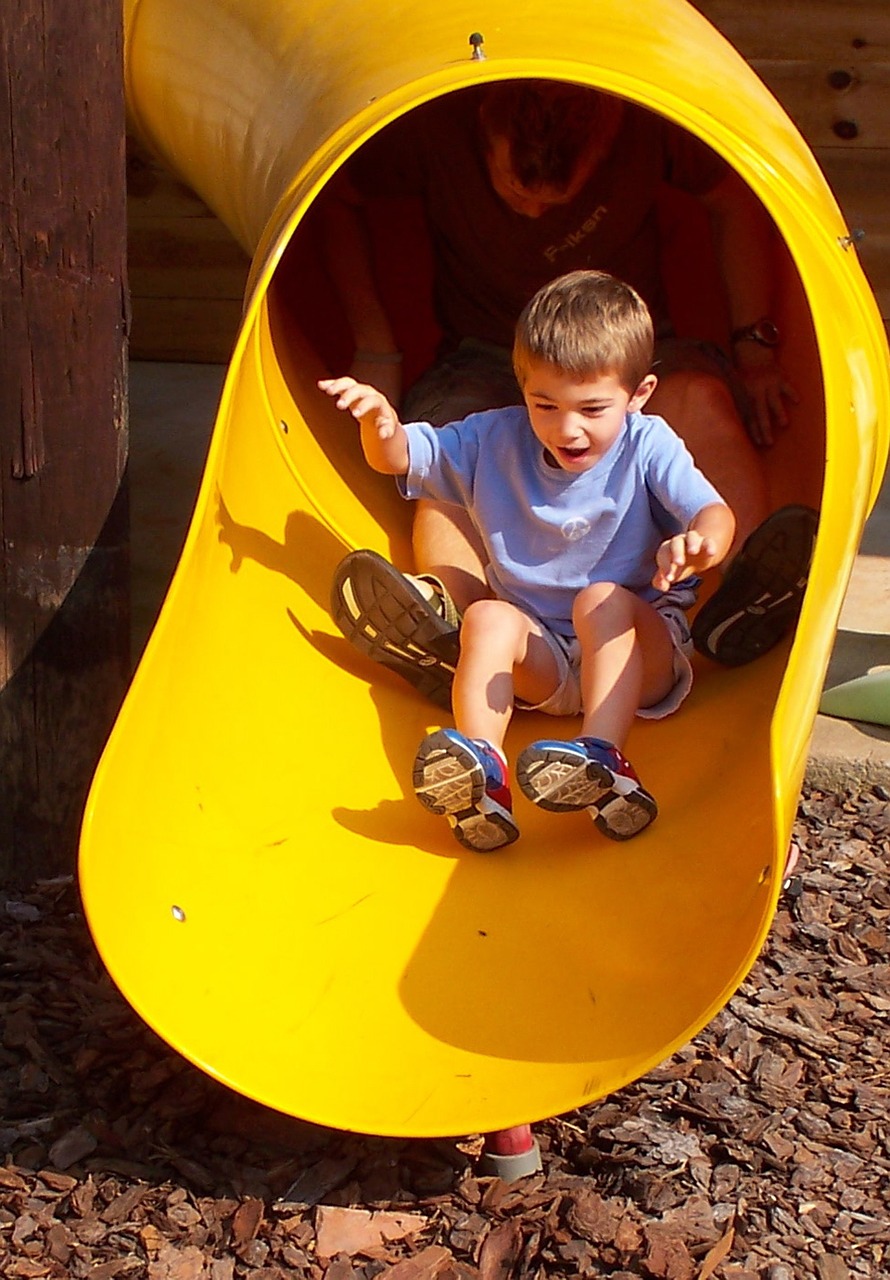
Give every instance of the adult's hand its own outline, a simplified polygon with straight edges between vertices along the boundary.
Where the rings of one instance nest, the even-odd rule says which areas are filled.
[[[737,371],[743,380],[751,399],[752,411],[750,419],[746,425],[753,442],[760,448],[768,448],[774,444],[777,432],[788,426],[788,407],[798,402],[797,393],[788,381],[773,351],[747,344],[737,344],[735,355]]]

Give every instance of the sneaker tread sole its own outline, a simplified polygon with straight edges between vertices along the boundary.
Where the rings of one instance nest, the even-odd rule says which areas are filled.
[[[430,736],[422,742],[415,759],[413,785],[418,801],[432,813],[446,817],[458,842],[465,848],[478,852],[491,852],[515,841],[520,833],[511,816],[486,795],[484,769],[472,751],[441,732]]]
[[[474,810],[461,814],[454,814],[449,817],[455,837],[462,846],[476,852],[491,852],[515,841],[519,834],[515,824],[498,812],[488,813]]]
[[[627,840],[638,834],[654,820],[658,812],[656,801],[637,783],[616,774],[602,764],[568,748],[531,747],[520,753],[516,767],[517,783],[525,796],[540,807],[553,812],[572,812],[584,809],[588,810],[598,830],[612,840]]]
[[[484,793],[485,780],[483,768],[473,753],[451,739],[435,733],[421,744],[416,758],[413,773],[414,790],[420,803],[435,814],[448,815],[460,813],[476,806]]]
[[[575,752],[554,748],[528,748],[517,757],[516,776],[518,785],[527,798],[540,807],[553,812],[567,812],[588,808],[610,789],[613,777],[605,767]]]
[[[652,823],[657,816],[657,806],[648,794],[640,791],[627,795],[613,794],[611,799],[604,797],[599,804],[592,806],[590,811],[595,825],[600,832],[612,840],[619,841],[631,839]]]

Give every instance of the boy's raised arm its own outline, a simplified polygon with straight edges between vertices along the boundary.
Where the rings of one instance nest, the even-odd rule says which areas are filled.
[[[393,475],[406,475],[409,465],[407,435],[395,410],[384,394],[371,385],[357,382],[351,376],[334,379],[325,379],[318,382],[319,388],[335,400],[338,409],[348,412],[360,423],[362,448],[368,465],[378,472]]]

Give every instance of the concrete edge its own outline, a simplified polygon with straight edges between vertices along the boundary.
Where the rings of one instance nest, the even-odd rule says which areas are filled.
[[[816,719],[804,780],[805,786],[824,791],[844,791],[859,792],[879,786],[890,789],[890,728],[818,715]]]

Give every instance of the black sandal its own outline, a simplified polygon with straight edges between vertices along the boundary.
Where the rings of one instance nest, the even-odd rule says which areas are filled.
[[[451,687],[459,652],[459,615],[449,594],[437,579],[421,575],[434,584],[441,599],[441,612],[417,590],[412,581],[377,553],[369,550],[358,550],[347,556],[337,567],[332,588],[332,615],[339,629],[356,649],[398,674],[439,707],[450,708]]]
[[[700,652],[726,666],[740,666],[756,659],[774,647],[797,621],[805,592],[818,523],[818,513],[807,506],[789,505],[775,512],[753,531],[730,565],[721,585],[699,611],[692,625],[692,640]]]

